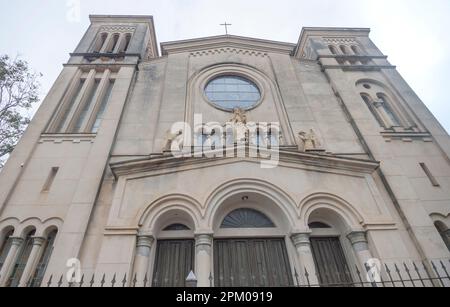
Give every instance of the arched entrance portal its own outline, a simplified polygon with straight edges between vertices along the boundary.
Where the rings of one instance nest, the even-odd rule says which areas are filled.
[[[259,194],[243,192],[230,197],[221,204],[214,220],[214,240],[213,244],[214,274],[214,286],[219,287],[268,287],[293,286],[293,280],[286,239],[289,228],[289,224],[278,206],[270,199]]]

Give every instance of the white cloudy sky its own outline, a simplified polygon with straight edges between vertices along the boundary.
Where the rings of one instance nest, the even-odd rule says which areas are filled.
[[[291,42],[297,43],[302,26],[372,27],[371,38],[398,68],[404,77],[441,122],[446,129],[450,132],[450,100],[447,93],[450,83],[450,0],[265,0],[13,0],[0,0],[0,54],[4,53],[14,56],[18,55],[27,60],[35,70],[44,74],[42,81],[42,97],[47,92],[60,72],[62,63],[67,61],[69,53],[73,51],[89,24],[88,14],[131,14],[154,15],[158,42],[223,34],[224,30],[218,25],[225,21],[232,23],[231,34]],[[67,17],[70,5],[80,2],[80,21],[74,21]]]

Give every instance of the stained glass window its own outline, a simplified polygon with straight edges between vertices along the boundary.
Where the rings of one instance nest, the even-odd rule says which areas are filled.
[[[221,76],[209,82],[205,89],[205,93],[210,102],[219,108],[229,111],[231,111],[236,108],[240,108],[244,110],[247,110],[255,107],[261,98],[261,93],[255,83],[245,78],[237,76]]]
[[[273,228],[277,227],[274,224],[267,216],[260,212],[252,209],[239,209],[230,213],[224,220],[220,228],[229,228],[227,229],[234,228]]]

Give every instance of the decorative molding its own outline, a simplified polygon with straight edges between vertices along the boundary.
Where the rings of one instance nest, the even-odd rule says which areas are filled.
[[[135,32],[136,28],[135,26],[119,25],[105,25],[100,28],[100,33],[106,32],[111,33],[128,33],[132,34]]]
[[[408,142],[408,143],[416,141],[422,141],[427,143],[434,142],[434,141],[432,137],[429,133],[411,132],[381,132],[382,137],[384,138],[386,142],[399,141]]]
[[[190,53],[190,56],[196,57],[203,56],[207,56],[227,53],[241,55],[245,55],[261,57],[267,57],[267,52],[258,51],[242,49],[240,48],[234,48],[226,47],[228,48],[212,49],[193,52]]]
[[[325,37],[324,36],[323,41],[328,44],[345,45],[350,45],[359,44],[356,39],[355,37]]]
[[[205,51],[206,50],[218,50],[228,48],[233,49],[254,50],[263,53],[271,53],[269,52],[291,55],[295,47],[295,44],[259,39],[228,35],[226,36],[219,36],[179,41],[162,43],[161,48],[163,55],[188,52],[192,53]]]
[[[93,143],[96,137],[96,134],[42,134],[40,140],[39,139],[39,144],[47,143],[51,143],[60,144],[64,142],[69,142],[73,143],[78,144],[82,142],[88,142]]]

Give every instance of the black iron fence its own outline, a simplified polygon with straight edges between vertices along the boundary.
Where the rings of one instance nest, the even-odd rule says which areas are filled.
[[[418,262],[410,262],[383,264],[377,267],[370,267],[366,265],[365,271],[360,270],[357,265],[353,269],[346,272],[338,272],[320,273],[314,276],[309,273],[307,269],[303,269],[303,273],[299,273],[295,268],[293,278],[295,285],[267,285],[272,286],[300,287],[304,288],[315,287],[368,287],[372,288],[393,287],[450,287],[450,260],[440,260],[442,261]],[[135,275],[131,276],[127,274],[105,274],[99,275],[94,273],[81,275],[79,282],[67,282],[67,274],[57,275],[51,275],[46,281],[33,279],[28,283],[29,287],[124,287],[151,287],[153,282],[147,275],[143,278],[139,278]],[[187,280],[184,284],[178,285],[181,287],[196,287],[196,280]],[[262,287],[265,285],[256,283],[243,286],[247,287]],[[209,279],[211,288],[214,286],[214,278],[212,273]],[[347,275],[344,279],[343,274]]]

